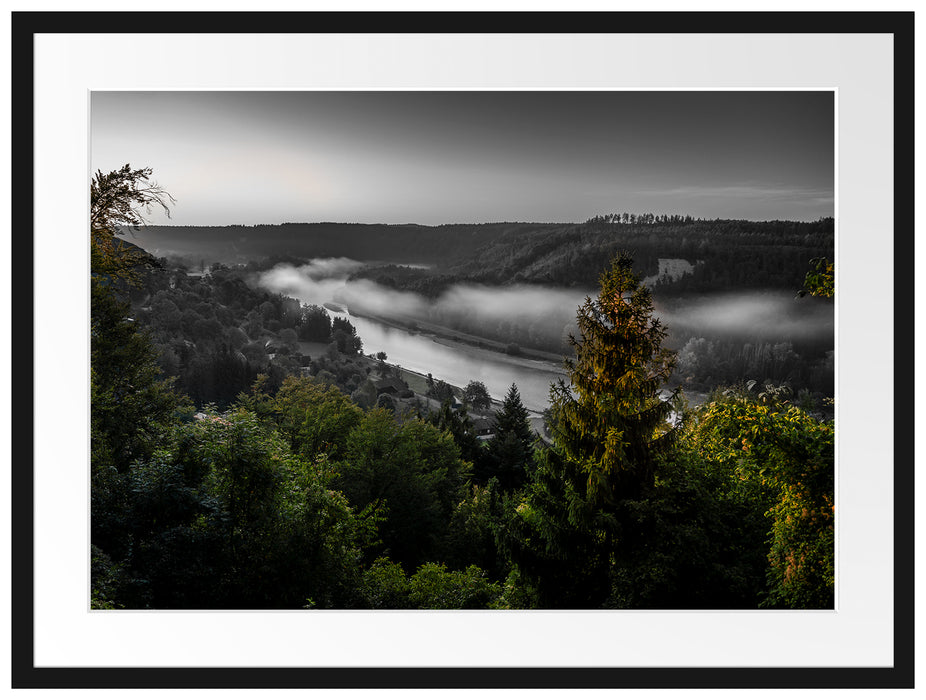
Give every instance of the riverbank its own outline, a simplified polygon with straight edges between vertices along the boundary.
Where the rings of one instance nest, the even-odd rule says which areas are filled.
[[[440,402],[426,396],[428,386],[426,375],[399,367],[399,372],[402,379],[416,395],[419,400],[425,401],[432,410],[440,410]],[[540,412],[528,410],[528,420],[532,430],[545,442],[549,444],[550,440],[546,433],[544,416]],[[503,402],[492,397],[489,409],[485,411],[476,411],[469,409],[468,413],[471,418],[479,417],[484,418],[494,418],[495,413],[502,410]],[[451,385],[455,395],[459,397],[462,396],[462,388]]]
[[[408,386],[410,390],[423,399],[427,399],[431,403],[435,404],[432,408],[440,409],[440,402],[434,399],[427,398],[427,392],[429,387],[427,375],[396,365],[389,365],[392,367],[397,368],[401,378]],[[492,398],[489,410],[482,412],[469,411],[471,416],[481,416],[485,417],[490,416],[496,411],[501,409],[502,405],[502,401]],[[463,392],[463,388],[448,383],[457,399],[462,399]],[[443,380],[439,377],[433,377],[434,381]]]

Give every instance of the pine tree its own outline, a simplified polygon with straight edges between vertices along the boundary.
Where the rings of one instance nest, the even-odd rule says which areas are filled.
[[[578,337],[570,337],[576,356],[564,363],[571,383],[561,381],[551,388],[551,426],[554,446],[541,452],[525,497],[512,520],[506,546],[523,579],[531,586],[542,607],[596,607],[605,603],[611,589],[611,574],[616,561],[642,543],[634,542],[633,504],[652,488],[658,460],[674,442],[674,432],[668,422],[672,405],[659,395],[674,366],[674,354],[661,348],[666,331],[653,316],[652,298],[632,272],[632,258],[622,253],[601,277],[598,298],[587,298],[577,315]]]

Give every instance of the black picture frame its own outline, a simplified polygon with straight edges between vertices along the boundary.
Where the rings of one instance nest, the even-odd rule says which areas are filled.
[[[890,34],[894,41],[894,214],[907,233],[894,247],[894,367],[909,367],[908,348],[913,347],[913,291],[914,151],[913,99],[914,93],[914,12],[715,13],[711,12],[651,13],[456,13],[305,13],[13,12],[12,17],[12,229],[11,254],[13,278],[11,395],[17,399],[12,418],[12,684],[14,688],[913,688],[914,678],[914,556],[913,393],[901,387],[897,376],[888,379],[894,384],[894,663],[892,667],[818,668],[549,667],[435,668],[416,667],[310,668],[199,668],[36,667],[34,653],[33,501],[35,372],[33,337],[36,310],[31,294],[35,277],[33,202],[40,193],[34,191],[34,117],[33,95],[35,35],[63,33],[290,33],[294,32],[411,33],[591,33],[616,28],[622,33],[805,33]]]

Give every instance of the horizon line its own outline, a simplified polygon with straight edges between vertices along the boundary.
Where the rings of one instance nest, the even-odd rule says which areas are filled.
[[[215,223],[207,224],[145,223],[141,224],[136,228],[162,227],[209,228],[229,228],[233,227],[248,228],[271,226],[339,225],[358,226],[414,226],[430,228],[457,226],[527,225],[559,226],[566,225],[583,225],[597,223],[589,219],[581,222],[573,221],[537,221],[515,220],[473,222],[446,222],[437,224],[431,223],[368,221],[336,221],[328,220],[292,222],[294,221],[251,223]],[[776,218],[770,219],[751,219],[740,217],[692,217],[689,223],[702,222],[792,223],[813,223],[835,220],[834,214],[805,219]],[[678,222],[668,222],[656,221],[652,223],[601,222],[617,227],[626,226],[658,226],[664,223],[669,224]],[[669,216],[679,216],[683,218],[691,215],[674,214]]]

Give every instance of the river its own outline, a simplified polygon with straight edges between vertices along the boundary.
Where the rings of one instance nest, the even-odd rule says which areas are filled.
[[[353,315],[348,312],[339,313],[329,310],[330,316],[347,318],[354,326],[363,342],[364,352],[368,354],[383,351],[387,354],[388,362],[422,374],[431,373],[434,378],[461,387],[474,380],[483,382],[492,397],[499,400],[503,399],[512,383],[516,383],[523,404],[529,411],[540,412],[549,405],[549,384],[565,376],[557,363],[509,356],[505,354],[450,341],[443,341],[429,334],[417,333],[386,325],[370,318]]]

